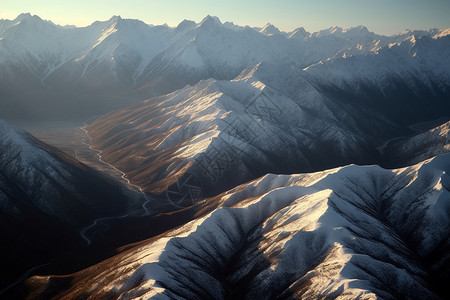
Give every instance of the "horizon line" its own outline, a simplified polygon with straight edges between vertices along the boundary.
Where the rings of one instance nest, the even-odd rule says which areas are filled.
[[[56,26],[65,27],[85,28],[91,26],[97,22],[106,22],[111,20],[117,17],[123,20],[136,20],[142,22],[147,25],[152,26],[166,26],[170,28],[174,29],[184,21],[192,21],[198,25],[202,23],[206,18],[210,17],[217,18],[220,24],[224,25],[228,23],[238,27],[244,28],[248,27],[253,29],[257,29],[262,30],[266,25],[271,25],[278,29],[281,32],[286,34],[293,33],[299,29],[303,29],[309,34],[313,34],[330,29],[338,28],[343,30],[343,32],[360,27],[366,28],[370,32],[380,36],[394,36],[410,32],[417,31],[445,30],[450,28],[440,28],[436,27],[423,29],[413,29],[407,28],[402,31],[392,34],[380,34],[373,31],[369,30],[369,28],[363,24],[355,25],[357,26],[346,27],[337,25],[324,28],[320,30],[316,31],[309,31],[303,26],[299,26],[294,28],[290,31],[281,30],[281,29],[272,23],[268,22],[261,26],[257,26],[243,25],[237,24],[232,21],[223,21],[217,16],[207,14],[202,20],[198,22],[194,20],[184,19],[178,22],[178,24],[172,26],[166,23],[160,24],[156,24],[148,23],[142,19],[134,18],[130,18],[126,17],[122,18],[121,15],[112,15],[109,19],[101,20],[95,20],[90,23],[86,25],[78,25],[69,23],[61,24],[50,19],[43,18],[37,14],[33,14],[29,12],[19,13],[14,19],[8,19],[2,18],[0,21],[13,21],[17,19],[23,15],[29,15],[32,17],[37,17],[44,21],[50,22]]]

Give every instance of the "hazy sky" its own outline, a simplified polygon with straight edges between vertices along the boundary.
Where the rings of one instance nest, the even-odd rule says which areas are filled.
[[[218,16],[222,22],[229,21],[239,25],[262,26],[269,22],[273,24],[282,30],[289,31],[301,26],[311,32],[334,26],[339,26],[347,28],[359,25],[365,25],[372,31],[382,34],[394,34],[409,29],[450,28],[450,0],[276,0],[166,0],[0,0],[0,18],[13,19],[22,12],[29,12],[62,25],[71,24],[79,26],[86,26],[97,20],[107,20],[113,15],[120,15],[124,18],[133,18],[142,20],[147,23],[156,25],[166,23],[171,26],[175,26],[185,18],[199,22],[208,14]]]

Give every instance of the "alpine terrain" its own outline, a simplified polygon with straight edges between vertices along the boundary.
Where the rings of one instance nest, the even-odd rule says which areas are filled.
[[[83,27],[57,25],[32,14],[22,14],[13,20],[0,20],[0,230],[1,246],[0,297],[7,299],[439,299],[448,299],[450,264],[450,29],[410,30],[391,36],[378,35],[361,26],[344,29],[337,26],[311,33],[301,27],[285,33],[270,23],[260,28],[236,25],[208,15],[199,23],[185,19],[178,26],[154,25],[118,16]],[[44,141],[17,127],[26,128]]]

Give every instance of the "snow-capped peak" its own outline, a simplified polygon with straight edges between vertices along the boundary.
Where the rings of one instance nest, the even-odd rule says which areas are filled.
[[[18,77],[25,72],[32,78],[40,81],[45,88],[58,84],[66,79],[55,74],[72,74],[73,78],[67,79],[69,85],[77,84],[89,86],[93,78],[99,78],[109,74],[107,87],[123,85],[119,90],[135,89],[140,85],[148,87],[149,95],[158,95],[162,93],[171,92],[188,84],[195,84],[198,80],[212,77],[218,79],[233,79],[243,70],[260,62],[305,68],[320,61],[325,61],[329,58],[375,53],[387,45],[400,43],[411,36],[379,37],[362,26],[346,29],[335,27],[311,34],[301,27],[290,33],[282,32],[270,23],[262,28],[243,27],[227,22],[223,23],[216,17],[208,15],[199,23],[187,20],[180,23],[176,29],[163,26],[152,26],[138,20],[126,19],[116,16],[83,28],[65,28],[51,24],[29,14],[22,14],[17,19],[29,20],[16,25],[13,21],[0,21],[0,70],[16,70],[19,65]],[[9,81],[19,84],[20,80],[5,72],[0,81],[5,87]],[[145,85],[159,78],[168,84],[171,88],[161,88],[157,84]],[[424,35],[435,36],[438,32],[432,32],[415,35],[417,39]],[[184,76],[179,73],[187,71]]]
[[[223,24],[224,27],[229,29],[236,30],[242,29],[242,27],[233,23],[234,22],[228,22],[228,21],[224,23]]]
[[[119,15],[115,15],[111,17],[107,22],[107,24],[117,25],[118,24],[122,21],[124,20]]]
[[[54,23],[53,22],[41,19],[40,17],[36,15],[32,15],[29,13],[21,13],[17,18],[12,21],[12,24],[17,25],[22,24],[20,23],[33,24],[47,24],[54,25]]]
[[[326,36],[338,33],[342,33],[343,31],[342,27],[334,26],[327,29],[321,30],[313,34],[318,37]]]
[[[110,19],[110,21],[117,21],[122,20],[122,17],[119,15],[113,15]]]
[[[193,29],[197,24],[193,21],[185,19],[176,27],[176,31],[183,31]]]
[[[273,25],[269,23],[268,23],[260,30],[260,34],[261,33],[268,36],[276,35],[281,33],[280,30]]]
[[[370,31],[364,26],[360,25],[358,26],[345,29],[335,26],[312,34],[317,38],[329,36],[333,36],[346,39],[347,40],[352,40],[356,39],[361,40],[367,40],[367,39],[371,40],[376,39],[377,35]]]
[[[343,32],[363,32],[367,33],[369,32],[367,28],[368,27],[366,27],[362,25],[358,25],[360,26],[353,27],[346,29],[343,30]]]
[[[415,35],[417,39],[423,36],[435,36],[440,34],[441,32],[442,34],[442,30],[435,28],[427,30],[413,30],[407,29],[404,31],[400,33],[391,36],[395,38],[408,39],[409,36]]]
[[[213,26],[222,25],[222,24],[219,18],[215,16],[213,16],[207,15],[198,25],[198,27],[208,27]]]
[[[289,35],[289,38],[298,38],[302,39],[309,36],[310,34],[303,28],[305,27],[300,27],[296,29]]]
[[[448,29],[440,30],[440,32],[434,35],[433,38],[436,39],[447,36],[448,35],[450,35],[450,28],[446,28]]]
[[[24,21],[22,20],[33,18],[33,17],[29,12],[27,13],[23,13],[17,16],[15,20],[14,18],[14,21]],[[33,16],[36,17],[40,19],[38,16]]]

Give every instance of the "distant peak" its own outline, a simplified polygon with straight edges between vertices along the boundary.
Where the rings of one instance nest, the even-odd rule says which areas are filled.
[[[401,32],[394,35],[394,36],[398,36],[409,35],[414,34],[414,31],[409,29],[405,29],[405,30]]]
[[[207,15],[199,24],[199,26],[203,27],[206,26],[211,26],[222,25],[222,24],[219,18],[215,16],[213,16]]]
[[[260,31],[260,33],[262,33],[266,35],[274,35],[282,33],[280,31],[280,30],[273,25],[269,23],[267,23]]]
[[[30,13],[23,13],[19,15],[15,20],[16,21],[21,21],[34,19],[35,20],[42,20],[39,16],[35,15],[31,15]]]
[[[358,25],[360,26],[352,27],[348,29],[343,30],[343,32],[354,32],[363,33],[367,33],[369,32],[367,28],[368,27],[366,27],[362,25]]]
[[[436,35],[433,36],[434,40],[435,39],[443,37],[450,35],[450,28],[446,28],[448,29],[440,30],[439,31]]]
[[[290,34],[289,38],[304,38],[310,35],[309,34],[303,27],[302,27],[300,27],[296,29]]]
[[[363,31],[368,31],[367,27],[365,27],[364,25],[360,25],[353,28]]]
[[[28,12],[26,13],[22,13],[15,19],[21,19],[30,18],[33,16]]]
[[[307,33],[307,32],[304,27],[300,27],[296,29],[295,28],[294,32]]]
[[[109,21],[114,22],[123,20],[120,15],[115,15],[111,17]]]
[[[197,24],[193,21],[185,19],[185,20],[182,21],[176,28],[177,31],[184,30],[188,30],[195,27],[196,25]]]
[[[329,30],[330,33],[333,34],[342,32],[343,30],[342,28],[337,26],[332,26],[334,27],[330,27]]]
[[[335,34],[342,33],[343,31],[342,27],[334,26],[327,29],[322,30],[313,34],[316,36],[325,36]]]
[[[224,27],[232,30],[236,30],[241,29],[241,27],[237,25],[236,25],[232,22],[228,22],[228,21],[224,23],[223,22]]]

